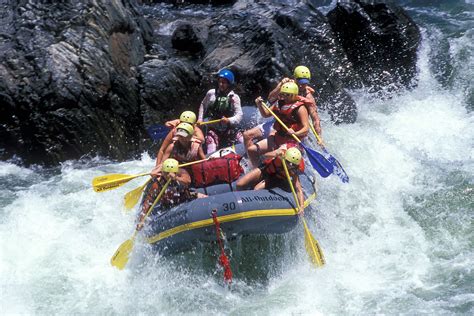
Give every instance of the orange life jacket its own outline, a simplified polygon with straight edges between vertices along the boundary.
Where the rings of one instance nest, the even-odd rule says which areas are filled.
[[[281,99],[276,104],[272,106],[272,110],[281,120],[287,127],[297,131],[303,128],[303,126],[299,120],[297,113],[300,106],[304,105],[304,103],[300,101],[297,101],[291,104],[282,104]],[[282,125],[276,120],[273,127],[279,134],[286,134],[286,131]]]

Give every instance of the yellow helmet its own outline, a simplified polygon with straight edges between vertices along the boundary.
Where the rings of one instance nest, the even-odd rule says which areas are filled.
[[[294,78],[297,79],[311,79],[311,75],[310,71],[307,67],[303,66],[297,66],[294,70]]]
[[[191,124],[195,124],[197,119],[196,115],[194,112],[190,111],[185,111],[181,114],[180,119],[181,120],[179,121],[184,122]]]
[[[280,93],[286,93],[296,95],[298,94],[299,89],[297,84],[293,82],[287,82],[282,85],[280,89]]]
[[[301,152],[295,147],[291,147],[293,148],[289,148],[285,153],[285,159],[289,162],[293,164],[297,165],[301,162],[302,156]]]
[[[177,130],[175,135],[180,136],[187,137],[193,135],[194,131],[194,127],[190,124],[185,122],[181,122],[176,128]]]
[[[179,169],[179,163],[176,159],[170,158],[169,158],[165,160],[162,165],[162,170],[163,172],[172,173],[177,173]]]

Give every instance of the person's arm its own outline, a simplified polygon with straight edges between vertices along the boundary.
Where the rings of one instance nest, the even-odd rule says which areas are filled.
[[[189,186],[191,183],[191,178],[188,172],[183,169],[180,168],[176,176],[175,180],[179,182],[181,184],[185,186]]]
[[[177,127],[175,126],[179,125],[180,121],[179,119],[176,119],[172,120],[165,122],[165,126],[171,129]]]
[[[201,143],[204,142],[204,135],[201,129],[196,125],[194,127],[194,131],[193,136],[197,139],[201,141]]]
[[[198,150],[198,157],[201,161],[202,160],[207,158],[203,150],[202,146],[200,146]]]
[[[164,161],[165,160],[170,157],[171,152],[174,147],[174,145],[173,143],[169,145],[165,151],[162,157],[162,160],[159,164],[157,164],[151,172],[151,176],[157,177],[161,176],[162,161]]]
[[[243,112],[241,106],[241,102],[240,98],[237,94],[233,93],[231,97],[232,99],[232,105],[234,112],[234,116],[228,118],[231,125],[236,125],[240,123],[243,117]]]
[[[263,154],[263,157],[266,159],[274,158],[279,157],[283,157],[284,154],[287,148],[286,149],[286,144],[283,144],[277,149]]]
[[[308,134],[309,126],[309,118],[308,113],[305,106],[300,106],[297,113],[299,121],[300,121],[303,128],[302,128],[294,133],[298,138],[300,138],[304,137]]]
[[[311,88],[307,87],[307,93],[305,97],[309,102],[310,103],[305,103],[305,105],[313,122],[313,124],[314,128],[320,137],[321,137],[321,132],[320,120],[317,109],[316,101],[312,93],[315,91]]]
[[[297,199],[298,197],[299,208],[298,212],[299,214],[303,212],[304,212],[304,196],[301,183],[298,175],[294,175],[293,178],[293,184],[296,191]]]
[[[171,143],[174,134],[174,130],[171,130],[168,134],[163,141],[161,146],[157,154],[157,157],[155,165],[156,166],[160,165],[164,159],[163,158],[164,153]]]
[[[204,118],[204,113],[206,112],[207,108],[210,103],[211,97],[214,93],[214,89],[210,89],[206,94],[206,95],[202,101],[199,108],[198,119],[199,122],[202,122]]]
[[[283,78],[277,85],[269,94],[268,96],[268,100],[271,104],[272,103],[279,99],[278,98],[280,91],[282,85],[287,82],[293,81],[292,79],[288,78]]]
[[[272,116],[271,114],[262,104],[264,101],[262,97],[260,95],[255,101],[255,102],[260,113],[263,118],[264,116],[264,118]]]

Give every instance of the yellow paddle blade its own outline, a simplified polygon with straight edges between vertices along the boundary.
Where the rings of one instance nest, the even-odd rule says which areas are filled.
[[[145,187],[147,186],[151,179],[145,183],[141,186],[125,194],[124,199],[124,203],[126,210],[130,210],[134,208],[134,207],[138,202],[140,198]]]
[[[307,252],[311,259],[311,260],[316,266],[321,267],[325,264],[325,259],[322,250],[319,245],[318,241],[314,238],[309,229],[303,217],[303,222],[305,233],[305,247]]]
[[[132,238],[127,240],[121,244],[112,257],[110,262],[112,266],[114,266],[120,270],[123,270],[128,262],[129,258],[129,256],[133,248],[135,235]]]
[[[148,175],[148,173],[144,173],[136,175],[120,174],[109,174],[101,176],[95,177],[92,182],[92,185],[95,192],[101,192],[111,190],[121,186],[129,181],[133,179],[141,176]]]

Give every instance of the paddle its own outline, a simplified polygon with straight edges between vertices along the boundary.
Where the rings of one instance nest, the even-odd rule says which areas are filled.
[[[129,259],[129,256],[132,250],[134,245],[134,241],[138,232],[140,231],[143,224],[148,215],[150,214],[154,207],[161,198],[170,183],[171,179],[168,179],[155,200],[148,210],[144,217],[136,228],[134,233],[131,238],[122,243],[111,258],[111,265],[116,267],[120,270],[124,269]]]
[[[312,125],[310,123],[310,126],[312,130],[320,145],[327,157],[327,160],[332,164],[333,168],[333,173],[337,175],[341,180],[344,184],[349,182],[349,178],[347,174],[342,166],[338,160],[327,151],[320,137]]]
[[[221,119],[217,119],[213,120],[205,121],[197,123],[199,126],[204,125],[218,123],[223,120],[222,119],[221,117]]]
[[[149,175],[149,173],[142,173],[137,175],[119,174],[110,174],[99,176],[94,178],[92,182],[93,188],[95,192],[101,192],[110,190],[115,189],[123,185],[131,180],[142,176]],[[204,159],[186,163],[179,165],[179,167],[185,167],[191,165],[209,160],[209,158]]]
[[[303,143],[301,141],[296,135],[292,134],[290,135],[303,147],[307,154],[310,162],[314,169],[323,177],[328,177],[333,171],[333,167],[331,163],[321,154],[309,148]],[[289,129],[273,111],[263,102],[260,104],[262,104],[280,124],[280,125],[284,127],[287,132]]]
[[[139,200],[141,196],[143,191],[148,184],[151,180],[151,178],[141,186],[125,194],[124,199],[124,204],[127,211],[133,209]]]
[[[307,252],[310,257],[313,264],[319,267],[324,266],[325,262],[324,256],[322,250],[319,245],[318,241],[314,238],[309,229],[303,215],[301,213],[301,217],[305,233],[305,247]],[[292,192],[298,211],[300,207],[296,193],[286,164],[285,158],[281,156],[280,160],[281,159],[288,182]]]
[[[109,174],[96,177],[92,180],[92,185],[95,192],[102,192],[118,188],[131,180],[142,176],[149,175],[149,173],[144,173],[135,175],[121,174]]]
[[[161,140],[167,136],[170,130],[169,128],[163,125],[153,125],[149,127],[148,126],[147,131],[151,139],[155,141]]]

